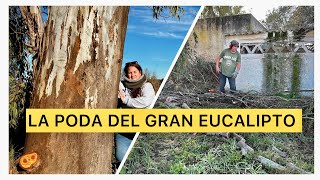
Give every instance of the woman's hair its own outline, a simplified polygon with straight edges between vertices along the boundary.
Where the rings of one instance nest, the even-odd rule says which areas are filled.
[[[141,67],[138,63],[137,61],[133,61],[131,62],[126,63],[124,68],[125,76],[128,77],[128,71],[129,67],[133,66],[137,68],[141,73],[141,76],[143,72]],[[135,98],[141,96],[142,91],[140,86],[139,88],[135,88],[131,89],[130,94],[132,98]]]
[[[137,61],[134,61],[126,63],[124,68],[125,76],[128,77],[128,71],[129,67],[133,66],[137,68],[141,73],[141,76],[143,74],[141,66],[139,65]]]

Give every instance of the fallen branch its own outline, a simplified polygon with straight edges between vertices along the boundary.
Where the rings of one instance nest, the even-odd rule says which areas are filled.
[[[185,103],[184,103],[180,106],[185,109],[190,109],[190,107]]]
[[[311,174],[313,173],[304,170],[298,167],[292,163],[288,163],[287,166],[287,167],[295,172],[297,172],[301,174]]]
[[[196,93],[177,91],[179,92],[172,91],[166,90],[168,91],[162,91],[155,105],[156,108],[158,103],[166,101],[166,97],[174,97],[175,101],[181,104],[186,103],[191,108],[227,108],[281,108],[301,108],[306,111],[304,116],[307,119],[311,119],[313,115],[313,108],[309,106],[312,105],[313,101],[312,97],[307,97],[300,99],[286,99],[281,97],[258,93],[253,91],[246,93],[238,92],[232,95],[227,94],[215,93],[206,93],[208,92],[200,93]]]
[[[272,146],[272,150],[274,151],[282,157],[287,157],[287,153],[284,152],[280,150],[274,146]]]
[[[285,171],[283,170],[287,169],[283,166],[269,159],[259,155],[257,158],[258,161],[262,164],[267,167],[281,171]]]
[[[249,153],[253,153],[254,151],[254,149],[249,146],[245,143],[245,140],[240,140],[239,142],[238,140],[237,146],[241,148],[241,152],[243,156],[245,156]]]

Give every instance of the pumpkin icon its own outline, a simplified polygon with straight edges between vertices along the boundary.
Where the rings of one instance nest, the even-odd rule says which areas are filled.
[[[34,168],[39,166],[40,162],[39,159],[39,155],[35,152],[29,152],[31,153],[26,153],[20,157],[19,162],[19,166],[23,169],[28,171]]]

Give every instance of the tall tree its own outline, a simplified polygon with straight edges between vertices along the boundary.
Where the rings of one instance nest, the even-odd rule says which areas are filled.
[[[294,10],[295,7],[291,6],[280,6],[279,8],[275,8],[267,13],[267,17],[265,21],[262,22],[268,30],[280,30],[284,31],[287,30],[288,26],[288,23],[291,15]]]
[[[19,7],[28,24],[28,30],[30,34],[29,45],[36,52],[38,59],[34,65],[34,87],[31,108],[116,108],[118,84],[119,83],[123,51],[126,30],[128,17],[129,7],[79,7],[73,6],[71,7],[49,7],[48,19],[45,27],[42,28],[41,12],[39,7]],[[113,133],[28,133],[24,151],[29,152],[34,151],[38,153],[40,157],[40,166],[34,169],[33,173],[85,174],[96,173],[112,173],[111,165],[113,144]]]
[[[27,38],[27,33],[25,25],[24,20],[21,15],[19,7],[11,6],[9,9],[9,111],[10,153],[10,160],[13,168],[15,167],[14,162],[17,157],[21,154],[21,149],[24,145],[25,131],[25,110],[30,104],[30,97],[32,89],[32,72],[29,59],[29,52],[27,48],[24,43]]]
[[[277,8],[272,9],[274,10],[268,12],[267,17],[262,23],[263,23],[268,30],[276,31],[297,30],[302,28],[307,29],[313,29],[314,27],[314,7],[312,6],[281,6]]]
[[[28,61],[28,53],[25,48],[24,43],[24,39],[27,38],[27,34],[25,30],[25,25],[23,19],[21,15],[18,7],[10,7],[9,10],[9,51],[9,90],[10,94],[9,99],[10,103],[9,104],[9,118],[10,116],[9,126],[12,128],[16,128],[18,125],[20,117],[22,117],[24,113],[25,102],[26,100],[25,95],[30,89],[26,89],[32,78],[30,74],[31,73],[30,68]]]
[[[314,6],[298,6],[292,14],[289,20],[289,26],[293,27],[296,29],[304,28],[307,29],[313,29],[314,27]]]
[[[33,72],[34,76],[31,108],[116,108],[118,84],[119,83],[124,43],[128,18],[129,7],[48,7],[48,19],[44,27],[40,7],[20,7],[21,13],[25,20],[28,36],[26,45],[32,54],[33,58]],[[35,173],[61,173],[66,174],[95,173],[112,173],[111,165],[113,146],[113,133],[28,133],[26,140],[24,152],[38,152],[40,159],[40,165],[29,172]],[[154,18],[164,17],[164,9],[168,9],[170,16],[180,18],[184,10],[178,6],[169,7],[165,6],[152,6]]]

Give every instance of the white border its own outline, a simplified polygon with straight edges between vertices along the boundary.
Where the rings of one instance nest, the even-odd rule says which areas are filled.
[[[320,50],[319,42],[320,34],[319,36],[320,30],[320,22],[319,24],[320,18],[320,3],[319,0],[315,6],[315,13],[314,26],[315,30],[314,39],[314,46],[315,44],[314,50],[315,48],[314,55],[314,165],[315,173],[318,177],[320,173],[320,166],[319,168],[320,162],[320,157],[319,159],[320,153],[319,154],[320,148],[320,141],[319,137],[320,133],[320,126],[319,122],[320,114],[320,100],[320,84],[319,80],[320,74],[320,61],[319,63],[320,58],[320,54],[319,50]]]
[[[70,5],[74,6],[79,5],[99,5],[103,6],[124,5],[124,6],[129,5],[139,6],[150,5],[181,5],[190,6],[213,5],[218,5],[233,6],[240,5],[245,6],[249,4],[253,4],[258,6],[262,6],[265,4],[274,4],[279,6],[283,6],[288,5],[288,6],[297,5],[315,5],[318,3],[317,0],[270,0],[266,1],[256,0],[78,0],[74,1],[58,0],[11,0],[5,2],[9,5],[53,5]]]
[[[9,171],[9,154],[8,156],[9,150],[9,113],[9,60],[8,62],[9,56],[9,47],[8,49],[9,43],[9,18],[8,20],[9,8],[6,6],[1,6],[0,14],[1,24],[2,28],[0,28],[1,42],[0,47],[1,53],[1,66],[0,77],[1,86],[0,84],[1,99],[2,101],[0,110],[2,117],[6,118],[1,118],[0,123],[0,142],[1,146],[0,151],[1,152],[0,157],[0,170],[1,176]]]
[[[257,178],[266,179],[297,179],[306,178],[314,179],[319,178],[320,174],[319,167],[320,163],[319,154],[320,147],[319,138],[320,131],[319,118],[319,112],[320,108],[319,101],[320,94],[319,72],[320,68],[319,45],[320,34],[319,36],[320,5],[318,0],[270,0],[266,1],[250,0],[169,0],[116,0],[78,0],[73,2],[62,0],[12,0],[10,2],[6,1],[1,2],[2,4],[0,13],[1,13],[1,44],[2,68],[0,72],[1,74],[1,96],[2,102],[0,110],[1,110],[2,117],[7,117],[0,120],[1,145],[0,152],[0,171],[1,179],[44,179],[70,178],[83,179],[87,180],[88,178],[101,179],[111,178],[118,179],[145,179],[150,180],[150,178],[155,179],[178,178],[187,178],[224,179],[243,178],[256,180]],[[315,6],[315,62],[314,66],[315,110],[315,135],[314,139],[315,145],[314,157],[315,162],[314,166],[315,170],[315,174],[309,175],[222,175],[218,174],[204,175],[9,175],[8,172],[8,104],[8,23],[8,7],[11,5],[111,5],[135,5],[191,5],[241,5],[245,6],[249,3],[258,6],[263,6],[264,4],[291,5],[311,5]]]

